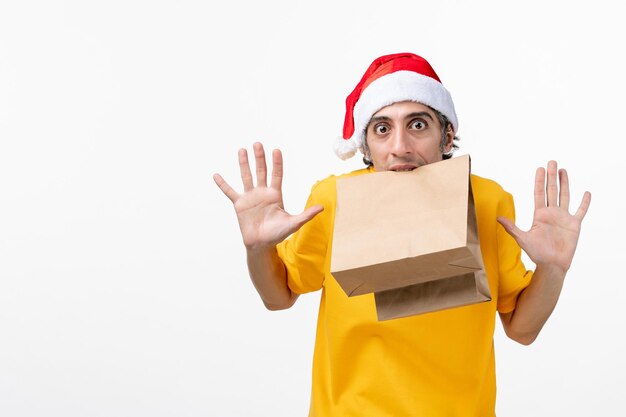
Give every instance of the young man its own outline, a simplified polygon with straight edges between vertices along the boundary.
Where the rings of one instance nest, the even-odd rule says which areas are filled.
[[[282,159],[280,151],[274,149],[272,176],[268,187],[265,156],[262,144],[254,143],[257,182],[254,186],[246,150],[238,151],[244,191],[238,194],[217,173],[213,179],[234,205],[247,253],[250,276],[267,308],[272,310],[290,308],[300,294],[321,289],[322,293],[315,346],[310,416],[493,416],[495,412],[495,368],[493,336],[497,311],[508,337],[526,345],[533,342],[555,306],[575,251],[581,224],[590,203],[590,193],[585,193],[581,205],[573,216],[569,214],[569,190],[567,173],[551,160],[546,169],[538,168],[535,180],[535,213],[532,228],[526,233],[515,227],[513,197],[492,181],[472,175],[472,181],[481,249],[492,296],[491,302],[387,321],[377,321],[373,294],[348,298],[330,273],[330,259],[336,196],[336,177],[332,176],[314,185],[305,211],[297,216],[284,212],[281,193]],[[341,158],[348,158],[360,150],[368,167],[345,175],[351,176],[389,170],[402,171],[415,169],[451,156],[458,124],[451,97],[428,62],[413,54],[395,54],[376,58],[348,98],[343,137],[334,149]],[[521,261],[521,247],[536,265],[535,272],[527,271]]]

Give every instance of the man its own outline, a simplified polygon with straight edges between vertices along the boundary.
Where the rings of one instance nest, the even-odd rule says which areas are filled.
[[[248,268],[253,282],[267,308],[273,310],[290,308],[300,294],[322,289],[315,348],[310,416],[487,416],[495,414],[495,368],[493,337],[496,310],[508,336],[525,345],[533,342],[555,306],[574,254],[582,222],[590,203],[590,193],[585,193],[581,205],[573,216],[569,214],[569,190],[567,173],[551,160],[546,169],[538,168],[535,180],[535,213],[532,228],[526,233],[515,227],[512,197],[493,181],[472,175],[472,181],[481,249],[492,296],[490,302],[387,321],[377,321],[373,294],[347,297],[329,272],[336,196],[336,177],[332,176],[314,185],[305,211],[296,216],[284,212],[281,195],[282,159],[280,151],[274,149],[272,176],[268,187],[265,156],[262,144],[254,143],[257,181],[254,185],[246,151],[239,150],[239,162],[244,191],[238,194],[217,173],[213,179],[234,205],[247,253]],[[382,56],[373,62],[348,98],[343,137],[334,149],[343,159],[360,150],[368,167],[345,175],[364,175],[371,172],[411,170],[452,156],[458,124],[452,99],[427,61],[413,53]],[[520,259],[520,246],[536,265],[535,272],[527,271]]]

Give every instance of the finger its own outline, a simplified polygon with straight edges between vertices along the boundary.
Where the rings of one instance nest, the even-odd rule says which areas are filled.
[[[591,193],[587,192],[585,192],[581,203],[577,211],[574,215],[577,219],[582,222],[587,212],[590,205],[591,197]]]
[[[559,175],[559,206],[569,212],[570,195],[568,175],[566,169],[561,169],[558,171]]]
[[[547,206],[556,206],[558,203],[557,199],[558,195],[557,186],[557,163],[554,161],[549,161],[547,169],[546,192]]]
[[[280,150],[276,149],[272,152],[273,169],[272,167],[272,175],[270,187],[276,189],[280,191],[282,186],[283,170],[283,165],[282,154]]]
[[[253,147],[255,158],[256,171],[257,181],[257,186],[266,187],[267,183],[267,171],[265,153],[263,147],[261,143],[257,142],[258,143],[254,143]]]
[[[216,173],[213,176],[214,181],[221,190],[231,201],[231,202],[235,203],[238,198],[239,198],[239,194],[236,192],[234,190],[220,175]]]
[[[324,207],[320,205],[316,205],[308,208],[300,214],[292,216],[293,226],[294,226],[292,232],[294,232],[302,227],[306,223],[314,218],[318,214],[323,211]]]
[[[498,216],[497,221],[503,226],[507,233],[508,233],[515,239],[517,243],[521,245],[520,243],[523,237],[524,232],[515,225],[514,222],[507,218],[502,216]]]
[[[546,206],[546,201],[544,185],[545,185],[545,170],[542,166],[536,170],[534,193],[535,210],[536,209],[542,208]]]
[[[241,178],[243,183],[244,191],[250,191],[253,187],[253,182],[249,164],[247,150],[245,149],[240,149],[238,154],[239,160]]]

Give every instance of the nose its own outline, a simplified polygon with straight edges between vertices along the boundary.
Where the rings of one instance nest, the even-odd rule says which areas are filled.
[[[390,151],[394,156],[401,157],[412,153],[412,150],[408,133],[401,129],[398,129],[393,132],[391,139],[391,147]]]

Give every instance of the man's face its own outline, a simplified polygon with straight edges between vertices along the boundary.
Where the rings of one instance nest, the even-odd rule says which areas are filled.
[[[441,139],[441,128],[440,123],[434,111],[423,104],[408,101],[395,103],[381,109],[373,115],[367,128],[367,142],[370,153],[370,158],[376,171],[401,171],[412,170],[420,166],[428,164],[442,160]],[[451,128],[446,134],[446,140],[443,152],[448,152],[452,147],[453,132]]]

